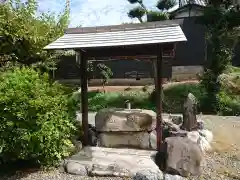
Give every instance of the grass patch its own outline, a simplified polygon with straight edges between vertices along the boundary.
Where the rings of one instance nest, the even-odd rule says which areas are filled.
[[[131,107],[134,108],[139,108],[150,109],[154,108],[152,104],[149,102],[148,97],[149,99],[149,94],[141,91],[126,91],[124,92],[119,92],[101,93],[103,92],[98,93],[94,96],[89,96],[89,110],[93,111],[97,111],[104,108],[113,108],[111,107],[121,108],[125,107],[126,102],[128,99],[131,103]]]

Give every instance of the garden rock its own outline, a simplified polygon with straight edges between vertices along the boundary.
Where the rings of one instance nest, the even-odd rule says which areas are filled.
[[[200,135],[200,137],[198,143],[200,147],[204,152],[207,151],[211,150],[211,143],[213,139],[213,135],[211,131],[204,129],[206,130],[200,130],[198,131]]]
[[[198,143],[199,137],[200,139],[200,133],[199,135],[198,131],[191,131],[187,133],[187,135],[188,139],[189,139],[194,142],[197,143]]]
[[[71,161],[67,163],[65,167],[65,169],[67,173],[81,176],[87,176],[88,174],[87,170],[85,166],[77,162],[76,162]]]
[[[200,135],[204,137],[208,142],[209,143],[211,143],[213,139],[213,133],[211,131],[204,129],[205,130],[200,130],[198,131]]]
[[[193,94],[189,93],[184,103],[183,119],[183,123],[181,127],[181,129],[185,130],[190,131],[196,128],[197,128],[197,116],[196,118],[197,110],[197,100],[195,96]]]
[[[187,179],[183,177],[178,175],[165,174],[164,176],[164,180],[185,180]]]
[[[156,150],[157,148],[157,137],[156,130],[154,130],[149,134],[150,140],[150,148]]]
[[[166,125],[166,122],[165,125],[163,127],[162,138],[163,140],[168,137],[186,137],[188,132],[189,131],[181,130],[178,125],[174,125],[170,124]],[[154,131],[150,132],[149,137],[150,135],[150,148],[156,150],[157,148],[157,137],[156,130],[152,130]]]
[[[154,171],[150,169],[146,169],[142,170],[138,172],[134,175],[132,179],[135,180],[163,180],[163,174],[160,170],[158,171]]]
[[[171,172],[172,171],[178,172],[178,174],[185,177],[191,174],[194,175],[200,175],[202,171],[202,166],[204,165],[205,161],[203,153],[197,143],[195,143],[191,140],[186,137],[171,137],[164,139],[167,144],[167,155],[166,170]]]
[[[150,147],[150,141],[149,143],[150,136],[148,132],[104,132],[99,135],[99,144],[98,146],[102,147],[115,148],[122,147],[146,149],[149,149]]]
[[[198,129],[203,130],[204,128],[204,122],[202,121],[197,121],[197,125]]]
[[[80,152],[70,157],[67,161],[72,161],[76,162],[76,161],[85,166],[89,175],[102,176],[124,176],[133,177],[137,172],[141,172],[144,169],[151,169],[151,171],[157,173],[161,176],[161,172],[156,164],[152,158],[156,155],[156,151],[142,150],[126,148],[113,148],[93,147],[89,147],[89,151],[91,151],[91,157],[87,156],[83,153]]]
[[[183,117],[181,116],[174,116],[170,115],[170,117],[169,117],[173,123],[177,125],[181,125],[183,122]]]
[[[96,130],[96,127],[92,126],[94,125],[89,124],[88,127],[89,125],[88,130],[88,137],[89,141],[91,144],[89,145],[93,146],[96,146],[98,141],[98,134]]]
[[[205,137],[201,136],[200,135],[198,142],[198,144],[201,150],[204,152],[211,150],[211,146],[209,142],[207,141]]]
[[[206,137],[201,136],[199,132],[197,131],[190,131],[192,132],[188,132],[187,135],[188,139],[189,139],[194,142],[198,144],[200,148],[203,152],[207,151],[211,149],[210,143],[204,138]]]
[[[88,125],[88,138],[90,143],[89,145],[93,146],[97,146],[98,138],[99,133],[97,132],[95,127],[93,125],[89,124]],[[78,140],[82,142],[83,142],[83,137],[84,139],[83,133],[79,138]]]
[[[167,126],[170,131],[179,131],[180,130],[180,126],[176,124],[172,123],[174,122],[168,121],[163,121],[163,125]]]
[[[79,152],[83,147],[82,142],[77,140],[73,140],[73,143],[77,152]]]
[[[183,130],[173,131],[168,130],[170,129],[163,129],[163,134],[162,132],[163,140],[168,137],[186,137],[188,132]],[[149,148],[150,146],[150,149],[156,150],[157,148],[157,137],[156,130],[153,130],[153,131],[149,133],[150,143]]]
[[[205,126],[204,127],[204,122],[202,118],[202,113],[200,113],[199,117],[197,119],[197,125],[199,130],[203,130]]]
[[[176,136],[181,137],[186,137],[188,132],[184,130],[179,130],[177,131],[169,131],[169,137],[178,137]]]
[[[144,130],[150,131],[155,128],[152,126],[155,124],[156,118],[156,114],[155,112],[150,110],[134,109],[103,109],[98,112],[95,117],[95,123],[97,132],[116,131],[146,131]]]

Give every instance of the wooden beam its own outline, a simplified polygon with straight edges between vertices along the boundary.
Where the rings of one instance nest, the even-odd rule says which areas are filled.
[[[137,55],[135,56],[122,56],[106,57],[98,57],[97,59],[93,57],[88,57],[88,60],[91,61],[107,61],[122,60],[147,60],[156,59],[157,56],[155,55],[143,55],[139,56]]]
[[[87,69],[87,59],[86,54],[84,51],[80,50],[80,61],[81,79],[81,103],[82,121],[82,127],[84,132],[84,136],[83,145],[85,145],[85,146],[89,145],[88,132],[88,86]]]
[[[112,58],[122,56],[128,57],[131,56],[133,57],[138,56],[154,56],[158,53],[157,52],[156,44],[150,44],[148,45],[144,45],[138,46],[140,45],[130,46],[112,47],[91,48],[86,48],[87,56],[90,59],[94,59],[92,58],[99,59],[105,57],[110,57]]]
[[[93,59],[102,60],[111,58],[112,59],[133,59],[139,57],[139,59],[145,59],[149,58],[150,59],[154,57],[159,53],[159,49],[157,49],[157,46],[159,45],[153,44],[146,44],[148,45],[143,45],[125,46],[111,47],[91,48],[85,48],[87,55],[88,59]],[[172,56],[172,53],[174,49],[174,44],[172,43],[166,43],[161,45],[162,47],[163,54],[167,54],[168,56]]]
[[[156,125],[157,139],[157,150],[159,151],[161,150],[162,138],[162,98],[163,100],[162,93],[163,88],[162,85],[162,73],[163,69],[162,53],[162,46],[158,45],[158,49],[159,49],[157,58],[156,63],[156,73],[157,77],[156,78],[155,85],[157,108],[156,113],[157,111],[157,121]]]

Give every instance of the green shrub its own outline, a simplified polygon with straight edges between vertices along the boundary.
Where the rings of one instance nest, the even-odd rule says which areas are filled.
[[[214,113],[210,110],[206,108],[209,106],[205,105],[208,103],[206,96],[202,87],[198,84],[178,84],[180,85],[175,85],[168,88],[164,90],[164,94],[163,109],[164,112],[173,113],[182,113],[183,111],[183,104],[186,97],[188,93],[192,93],[198,100],[198,111],[201,112],[208,114],[209,113]],[[221,115],[239,115],[240,113],[240,96],[235,94],[235,95],[230,94],[225,90],[227,89],[222,89],[218,96],[218,103],[220,107],[218,113]],[[151,101],[155,104],[156,104],[155,99],[155,92],[154,90],[150,97]]]
[[[227,93],[225,91],[221,91],[218,96],[218,98],[220,106],[220,110],[219,114],[221,115],[230,116],[240,115],[240,96],[231,96]]]
[[[71,104],[69,104],[64,88],[59,84],[51,82],[46,74],[41,74],[30,68],[16,68],[15,70],[2,73],[0,77],[0,155],[0,159],[4,162],[11,162],[17,160],[25,160],[34,161],[42,165],[53,165],[58,162],[61,158],[69,155],[73,147],[71,140],[72,136],[76,129],[74,122],[75,110]]]
[[[147,92],[149,90],[149,86],[147,85],[145,85],[142,89],[143,92]]]
[[[229,73],[240,73],[240,68],[238,67],[232,66],[228,66],[228,68],[226,69],[224,73],[228,74]]]
[[[219,80],[221,84],[221,88],[223,89],[230,94],[240,95],[240,73],[231,73],[227,74],[223,74],[219,76]]]
[[[163,110],[164,112],[173,113],[182,113],[182,107],[185,99],[188,94],[188,93],[192,93],[199,101],[202,99],[202,90],[198,84],[177,84],[179,85],[174,85],[164,89],[163,94]],[[150,101],[154,104],[156,104],[156,93],[154,89],[150,97]]]

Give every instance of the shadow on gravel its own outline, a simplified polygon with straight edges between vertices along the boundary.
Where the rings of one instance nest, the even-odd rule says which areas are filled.
[[[40,166],[35,163],[31,161],[21,160],[19,160],[14,162],[8,163],[0,164],[0,180],[13,180],[20,179],[27,176],[28,174],[39,171],[40,170]]]

